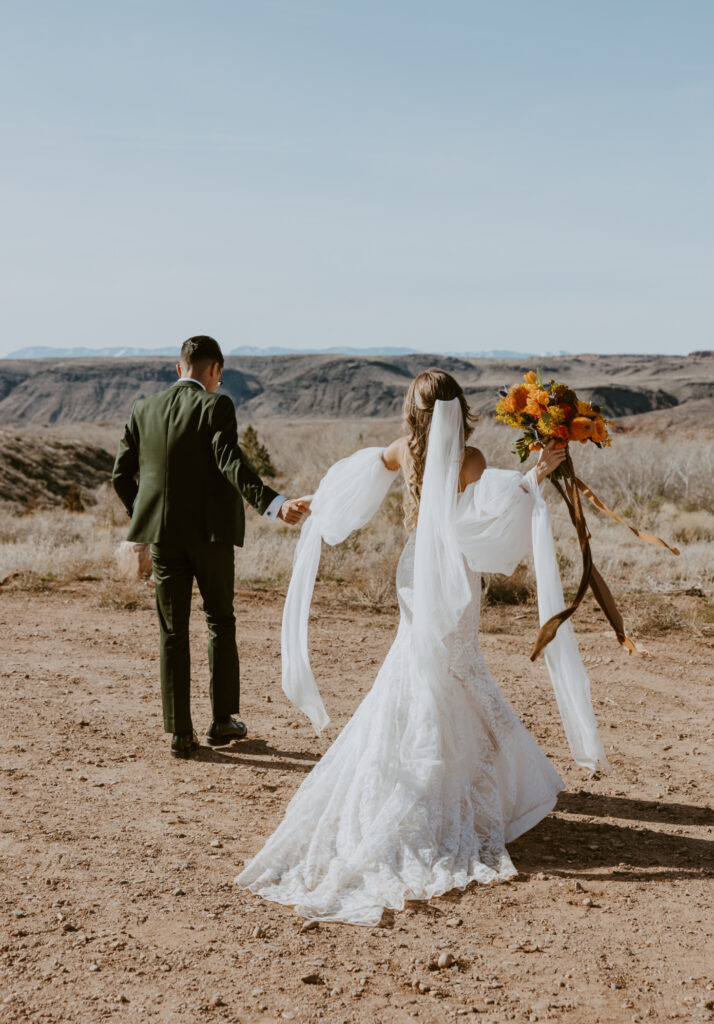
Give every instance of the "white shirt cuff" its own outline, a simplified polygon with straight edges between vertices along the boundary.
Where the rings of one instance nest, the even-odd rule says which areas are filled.
[[[279,511],[286,499],[283,495],[278,494],[269,505],[264,514],[268,518],[273,521],[277,518]]]

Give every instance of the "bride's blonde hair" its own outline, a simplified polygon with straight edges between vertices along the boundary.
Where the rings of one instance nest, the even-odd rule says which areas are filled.
[[[428,441],[435,400],[447,401],[457,398],[461,406],[464,428],[464,440],[468,439],[472,433],[478,415],[471,412],[465,398],[462,388],[450,374],[437,368],[430,368],[417,376],[410,385],[404,403],[404,416],[409,435],[407,441],[409,455],[407,477],[407,493],[404,505],[405,526],[410,529],[416,525],[419,507]]]

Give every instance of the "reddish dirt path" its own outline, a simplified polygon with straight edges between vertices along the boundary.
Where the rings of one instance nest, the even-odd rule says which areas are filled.
[[[314,664],[333,723],[321,741],[281,694],[279,679],[280,592],[245,590],[237,596],[243,675],[243,713],[252,738],[189,762],[170,761],[159,721],[156,629],[148,587],[138,611],[100,608],[101,584],[87,582],[43,594],[0,588],[2,635],[2,834],[0,840],[0,1020],[92,1024],[97,1021],[352,1022],[533,1021],[612,1022],[714,1019],[711,813],[704,808],[712,777],[708,702],[714,643],[682,634],[647,643],[652,657],[629,661],[595,621],[581,637],[612,772],[592,780],[570,761],[544,667],[527,661],[534,616],[500,612],[502,632],[483,635],[487,660],[511,701],[568,783],[554,814],[510,847],[521,876],[509,885],[471,888],[398,913],[373,930],[326,924],[304,933],[296,915],[234,888],[232,878],[277,822],[296,787],[368,689],[396,628],[394,615],[375,615],[334,602],[335,590],[318,591],[312,644]],[[203,733],[208,719],[203,623],[195,616],[195,723]],[[441,951],[451,951],[457,964],[445,970],[430,969]]]

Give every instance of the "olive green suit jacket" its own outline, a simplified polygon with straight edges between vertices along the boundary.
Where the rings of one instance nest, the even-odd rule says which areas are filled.
[[[238,442],[235,411],[232,400],[226,395],[207,392],[197,383],[184,378],[162,392],[136,402],[119,446],[112,477],[113,485],[131,518],[128,540],[155,544],[176,543],[186,546],[205,541],[243,545],[245,527],[243,496],[262,515],[278,494],[264,484],[247,462]]]

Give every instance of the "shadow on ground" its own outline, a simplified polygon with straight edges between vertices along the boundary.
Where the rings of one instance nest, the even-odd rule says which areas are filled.
[[[201,747],[193,759],[200,762],[219,763],[228,763],[236,765],[283,771],[293,771],[307,773],[311,770],[320,758],[320,754],[304,751],[286,751],[272,747],[265,739],[249,739],[221,748]]]

